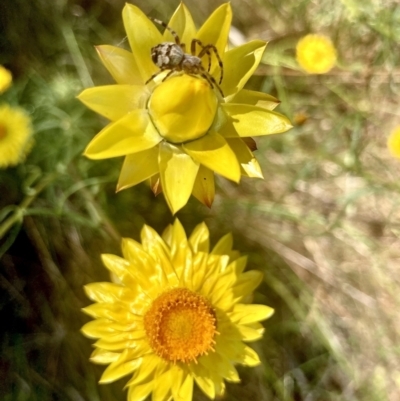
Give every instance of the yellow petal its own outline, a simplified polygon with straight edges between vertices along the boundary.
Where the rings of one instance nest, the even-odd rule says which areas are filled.
[[[232,18],[232,11],[229,3],[225,3],[215,10],[205,22],[199,30],[196,37],[205,45],[212,44],[216,47],[221,59],[223,59],[225,50],[226,47]],[[211,73],[213,73],[215,68],[219,75],[219,67],[215,57],[212,56],[212,60]]]
[[[181,272],[192,268],[192,253],[191,249],[188,245],[186,234],[184,229],[182,225],[178,219],[175,219],[171,232],[171,260],[177,275],[179,277],[181,276]]]
[[[238,137],[261,136],[286,132],[288,130],[292,127],[289,120],[283,115],[273,111],[267,110],[263,108],[255,106],[240,104],[220,104],[229,117],[228,122],[218,131],[225,137]]]
[[[127,3],[123,10],[123,21],[133,55],[138,66],[139,73],[145,83],[158,69],[151,59],[151,48],[163,42],[161,34],[155,26],[139,8],[131,4]]]
[[[259,64],[266,45],[265,41],[255,40],[231,50],[225,53],[224,60],[224,77],[221,88],[224,93],[225,97],[228,97],[235,94],[240,90],[241,90],[247,81],[251,76]]]
[[[154,387],[154,383],[153,379],[146,381],[145,383],[133,386],[129,386],[128,395],[127,401],[144,401],[152,391]]]
[[[154,379],[154,386],[152,394],[152,401],[169,401],[171,396],[171,388],[170,369],[166,368],[168,370],[162,369],[163,370],[158,369],[157,373]]]
[[[214,172],[206,167],[201,164],[193,187],[192,194],[195,197],[202,203],[210,208],[211,208],[214,199],[215,193]]]
[[[140,183],[158,173],[158,147],[154,147],[149,149],[126,156],[120,174],[117,186],[117,191],[125,189]]]
[[[227,233],[229,234],[226,234],[218,240],[217,244],[214,247],[211,253],[211,254],[216,255],[221,255],[228,254],[232,251],[233,243],[233,238],[232,233]]]
[[[246,266],[247,262],[247,256],[242,256],[238,258],[233,262],[235,267],[235,271],[238,276],[243,272]]]
[[[108,270],[112,273],[123,283],[131,288],[136,288],[133,286],[134,282],[133,278],[130,272],[130,263],[126,259],[119,257],[115,255],[107,254],[102,254],[101,257],[103,263]]]
[[[135,110],[121,119],[108,125],[98,134],[94,137],[87,147],[84,154],[91,159],[102,159],[121,156],[142,151],[153,147],[159,143],[162,139],[152,124],[146,110]]]
[[[239,332],[243,341],[248,342],[252,342],[261,339],[265,330],[263,327],[259,328],[255,328],[247,326],[248,325],[236,325],[236,328]]]
[[[229,315],[232,321],[238,324],[248,324],[261,321],[267,319],[273,315],[274,311],[271,307],[264,305],[253,305],[255,304],[248,305],[240,304],[236,304],[233,311]]]
[[[239,376],[236,370],[232,365],[221,353],[216,352],[214,353],[210,353],[208,356],[200,358],[199,362],[209,371],[213,371],[217,373],[229,381],[238,383],[240,380]]]
[[[280,101],[271,95],[256,91],[249,90],[245,89],[241,89],[231,100],[231,103],[243,103],[260,107],[270,110],[272,110],[277,107],[280,103]]]
[[[135,85],[110,85],[106,86],[101,86],[85,89],[78,97],[86,106],[103,116],[113,121],[120,119],[133,110],[140,108],[144,108],[149,94],[147,87]]]
[[[239,363],[241,363],[245,365],[253,367],[259,365],[261,362],[259,358],[257,353],[251,348],[247,346],[245,346],[243,355],[241,359],[243,360]]]
[[[195,160],[210,169],[227,178],[236,182],[239,182],[240,178],[240,166],[234,153],[225,140],[220,134],[213,132],[209,132],[208,134],[201,138],[191,142],[186,143],[182,145],[183,149]]]
[[[181,43],[186,44],[186,52],[189,52],[191,40],[195,37],[196,33],[196,29],[190,12],[186,6],[181,2],[167,25],[172,28],[178,35]],[[175,39],[169,31],[165,29],[163,37],[163,41],[175,42]]]
[[[149,354],[144,357],[142,364],[143,368],[135,372],[133,378],[126,384],[127,388],[129,386],[135,387],[139,384],[149,380],[153,381],[154,373],[159,365],[165,363],[161,358],[154,354]]]
[[[143,359],[141,358],[134,357],[134,353],[129,349],[125,349],[122,353],[118,359],[110,364],[107,368],[103,373],[99,382],[101,384],[109,383],[117,380],[131,373],[140,367]]]
[[[400,127],[396,127],[391,133],[388,138],[387,141],[387,145],[390,152],[390,153],[393,157],[400,158]]]
[[[186,204],[191,194],[196,176],[200,165],[192,159],[189,155],[181,151],[181,149],[173,145],[163,141],[160,145],[159,166],[161,181],[164,195],[171,211],[174,214]]]
[[[173,399],[177,398],[183,381],[186,375],[185,371],[183,370],[181,366],[175,364],[171,366],[170,371],[171,388],[172,392]]]
[[[120,353],[112,352],[97,348],[92,352],[90,359],[93,363],[102,364],[109,364],[114,361],[117,360],[120,355]]]
[[[254,289],[258,287],[262,280],[263,276],[262,272],[254,270],[252,270],[241,274],[235,285],[233,289],[235,296],[241,298],[249,294],[254,291]]]
[[[241,139],[237,138],[227,138],[226,140],[231,148],[234,152],[241,166],[241,174],[250,177],[263,178],[263,176],[259,163],[245,143]]]
[[[113,302],[120,299],[128,299],[135,295],[132,290],[127,287],[116,284],[107,282],[98,282],[96,283],[91,283],[84,286],[85,292],[88,297],[92,300],[96,302]]]
[[[160,283],[160,287],[168,285],[168,276],[174,273],[174,269],[172,265],[171,257],[169,248],[164,241],[158,234],[155,230],[145,224],[140,234],[142,242],[143,248],[147,253],[151,255],[154,260],[153,264],[155,265],[154,273],[156,280]]]
[[[137,328],[139,324],[134,322],[135,323],[124,323],[114,322],[108,319],[102,318],[101,319],[97,319],[89,322],[84,325],[81,329],[82,333],[86,336],[90,338],[100,338],[119,331],[126,331],[138,329]]]
[[[254,350],[244,344],[240,341],[223,341],[225,342],[220,342],[219,346],[221,351],[228,359],[234,363],[238,363],[249,366],[256,366],[261,363],[257,354]]]
[[[202,391],[211,399],[215,399],[215,389],[214,384],[211,378],[209,373],[202,365],[198,364],[191,366],[191,367],[193,371],[194,380]]]
[[[137,330],[127,333],[120,333],[109,335],[100,339],[93,344],[99,348],[103,348],[110,351],[120,351],[129,348],[135,349],[137,347],[138,341],[145,341],[146,337],[146,333],[145,330]],[[120,319],[124,317],[121,315]]]
[[[183,381],[179,389],[179,391],[175,398],[176,401],[192,401],[193,393],[193,379],[192,375],[188,374],[186,374],[186,376]]]
[[[143,85],[145,81],[140,75],[138,66],[132,53],[124,49],[108,45],[103,45],[95,47],[101,60],[104,65],[118,84]]]
[[[204,222],[201,223],[195,227],[189,238],[189,242],[192,248],[195,253],[200,252],[204,252],[208,253],[209,251],[209,236],[210,234],[208,228]]]

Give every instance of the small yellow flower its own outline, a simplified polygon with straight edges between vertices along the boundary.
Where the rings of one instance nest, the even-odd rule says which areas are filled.
[[[91,359],[94,363],[109,365],[100,379],[100,383],[113,382],[129,374],[134,374],[128,384],[128,401],[144,400],[152,392],[152,401],[191,401],[194,381],[211,400],[225,393],[225,381],[240,382],[234,364],[252,366],[258,365],[260,361],[255,351],[244,343],[261,339],[264,329],[259,322],[268,318],[273,314],[273,309],[267,306],[250,304],[254,290],[262,281],[262,273],[258,271],[244,271],[246,259],[232,249],[232,238],[230,234],[223,237],[210,252],[209,245],[209,231],[204,223],[197,226],[188,239],[180,222],[176,220],[174,224],[166,229],[161,237],[150,227],[144,226],[141,233],[141,244],[129,238],[122,241],[123,258],[108,254],[102,255],[103,262],[112,275],[114,283],[101,282],[85,285],[85,292],[95,303],[82,310],[95,319],[83,326],[82,331],[87,337],[97,339]]]
[[[335,66],[337,57],[336,50],[330,38],[322,35],[314,34],[309,34],[298,41],[296,48],[296,56],[299,64],[307,73],[314,74],[323,74],[328,72]]]
[[[31,133],[32,135],[31,121],[28,115],[21,109],[17,108],[13,108],[6,104],[0,105],[0,168],[4,168],[15,165],[23,161],[26,155],[31,149],[32,142]]]
[[[400,126],[397,126],[392,132],[388,138],[387,145],[389,150],[393,157],[400,158]]]
[[[12,80],[12,76],[10,71],[1,65],[0,66],[0,94],[4,92],[11,86]]]
[[[188,9],[182,3],[172,17],[164,33],[135,6],[128,4],[123,9],[123,19],[132,52],[111,46],[98,46],[97,50],[103,63],[118,84],[85,89],[78,98],[90,108],[112,121],[89,144],[85,151],[87,158],[98,159],[126,156],[116,190],[121,190],[150,179],[153,191],[158,192],[161,188],[172,213],[176,212],[184,206],[192,194],[208,207],[212,204],[214,197],[214,172],[239,183],[241,175],[252,177],[262,177],[261,169],[252,152],[256,147],[251,137],[286,132],[291,126],[287,118],[273,110],[280,102],[271,96],[258,92],[242,89],[258,65],[266,45],[263,41],[256,40],[225,52],[232,15],[229,3],[222,5],[212,14],[197,32]],[[196,45],[195,54],[201,56],[201,65],[197,71],[190,62],[200,60],[192,57],[186,66],[182,60],[174,69],[162,67],[181,51],[191,54],[192,43]],[[174,30],[185,47],[181,47],[170,30]]]

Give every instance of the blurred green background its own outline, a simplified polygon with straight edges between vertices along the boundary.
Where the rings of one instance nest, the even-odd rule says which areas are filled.
[[[285,134],[257,139],[257,154],[266,180],[242,179],[240,186],[218,178],[215,203],[210,211],[193,198],[177,215],[188,232],[204,219],[210,229],[213,243],[226,232],[233,231],[236,249],[249,256],[248,268],[263,270],[265,279],[255,295],[256,301],[274,307],[277,313],[265,323],[265,337],[254,345],[264,364],[254,369],[239,368],[243,383],[228,385],[225,400],[306,401],[396,401],[400,399],[400,274],[400,160],[391,159],[386,148],[386,136],[400,121],[399,95],[400,89],[400,6],[397,1],[233,0],[233,44],[258,38],[270,41],[261,65],[247,87],[276,95],[282,102],[278,109],[293,121],[294,128]],[[99,253],[120,253],[119,242],[121,235],[137,239],[144,222],[161,232],[173,219],[161,194],[156,199],[144,183],[115,195],[115,186],[123,158],[95,162],[82,157],[83,148],[107,122],[80,104],[75,97],[85,87],[113,83],[95,54],[94,45],[111,44],[128,48],[121,17],[123,0],[0,0],[0,62],[13,72],[14,86],[0,97],[0,101],[23,107],[33,118],[35,144],[25,163],[0,171],[0,280],[0,399],[7,401],[65,400],[115,401],[126,400],[125,380],[108,385],[97,384],[104,367],[90,364],[91,342],[78,331],[88,319],[79,309],[89,304],[81,286],[90,282],[108,280]],[[306,75],[295,62],[295,44],[306,33],[323,33],[332,39],[338,51],[338,66],[325,76]],[[147,15],[168,21],[179,1],[134,1]],[[189,1],[185,2],[199,26],[222,1]],[[194,400],[206,400],[198,390]]]

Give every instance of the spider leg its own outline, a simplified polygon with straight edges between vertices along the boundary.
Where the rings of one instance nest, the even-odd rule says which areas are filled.
[[[191,43],[191,54],[194,56],[196,56],[196,44],[198,44],[202,49],[200,53],[200,55],[203,51],[205,47],[200,40],[196,39],[193,39]],[[207,71],[209,72],[211,68],[211,55],[209,51],[205,51],[208,56],[208,66]],[[201,58],[200,56],[199,58]]]
[[[210,44],[203,46],[203,48],[199,54],[198,56],[199,58],[203,57],[205,53],[209,54],[209,49],[213,50],[214,53],[218,61],[218,63],[220,70],[220,77],[219,84],[221,84],[223,77],[223,63],[220,57],[217,49],[214,45]]]
[[[224,98],[224,95],[219,85],[216,81],[213,76],[208,73],[208,72],[204,70],[199,74],[204,78],[205,78],[212,88],[216,87],[220,93],[223,98]]]
[[[175,72],[176,71],[172,69],[169,73],[168,71],[168,73],[162,80],[163,83],[169,76]]]
[[[153,74],[145,83],[145,85],[147,84],[157,76],[165,70],[166,69],[160,69],[160,70]]]
[[[148,18],[150,19],[158,24],[162,26],[170,32],[174,38],[176,44],[181,46],[181,43],[178,34],[164,22],[160,20],[150,17]]]

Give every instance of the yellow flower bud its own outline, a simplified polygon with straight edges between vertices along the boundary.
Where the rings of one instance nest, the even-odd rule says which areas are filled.
[[[197,139],[205,135],[213,122],[216,113],[218,102],[216,95],[208,82],[198,77],[190,76],[186,74],[170,78],[156,87],[150,99],[148,108],[153,122],[159,133],[163,137],[168,141],[174,143],[181,143]]]

